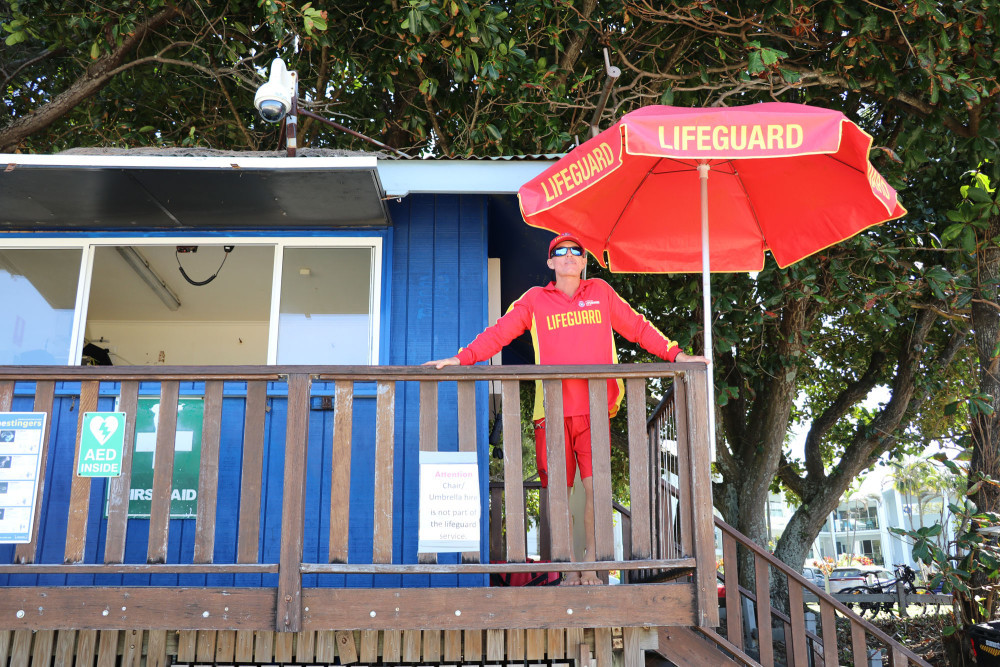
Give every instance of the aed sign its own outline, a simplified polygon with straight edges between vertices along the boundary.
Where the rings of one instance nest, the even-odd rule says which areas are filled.
[[[117,477],[121,475],[121,466],[124,443],[126,416],[125,412],[88,412],[83,415],[83,424],[77,470],[77,475],[81,477]]]

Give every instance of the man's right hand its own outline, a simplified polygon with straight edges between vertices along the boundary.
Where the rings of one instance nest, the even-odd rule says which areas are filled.
[[[440,370],[446,366],[460,365],[460,361],[457,357],[454,356],[444,359],[428,361],[421,365],[430,366],[435,366],[435,368]]]

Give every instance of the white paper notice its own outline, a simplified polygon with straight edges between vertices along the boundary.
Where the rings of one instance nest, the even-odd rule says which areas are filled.
[[[474,452],[420,452],[420,511],[418,553],[455,552],[479,552],[480,532],[481,510],[479,484],[479,469]]]
[[[0,413],[0,543],[26,543],[31,541],[37,484],[39,473],[42,442],[46,417],[45,413],[12,413]]]

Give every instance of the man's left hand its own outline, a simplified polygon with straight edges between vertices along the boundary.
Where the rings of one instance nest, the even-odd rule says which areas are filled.
[[[675,362],[686,363],[692,362],[705,364],[707,366],[711,365],[711,360],[704,356],[698,355],[690,355],[680,351],[674,359]]]

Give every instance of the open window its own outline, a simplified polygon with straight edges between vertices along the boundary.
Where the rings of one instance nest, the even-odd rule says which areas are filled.
[[[109,350],[113,365],[229,365],[266,363],[274,257],[273,246],[226,246],[220,245],[181,246],[182,252],[174,245],[121,245],[95,248],[85,330],[85,340],[98,348]],[[181,267],[193,281],[202,282],[214,275],[214,279],[203,285],[192,285],[180,271]]]
[[[278,334],[277,361],[281,364],[319,364],[362,365],[371,363],[372,339],[372,274],[374,254],[370,247],[331,248],[307,247],[289,247],[284,249]]]

